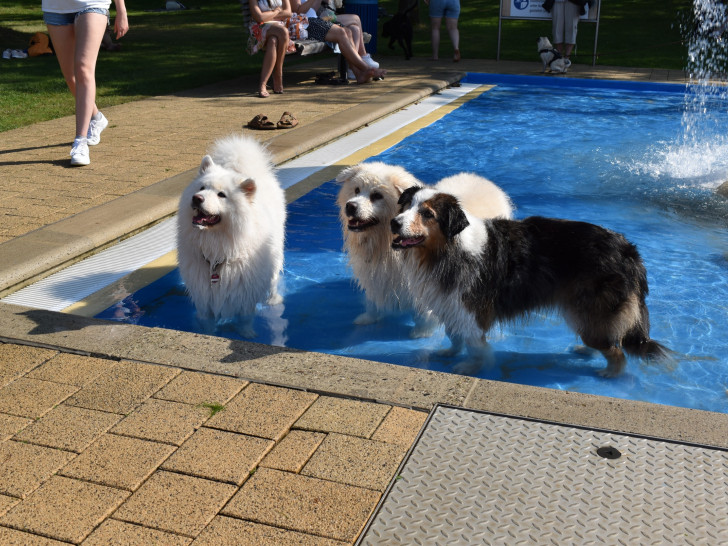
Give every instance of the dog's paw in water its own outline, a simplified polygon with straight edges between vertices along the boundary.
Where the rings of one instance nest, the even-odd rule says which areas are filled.
[[[439,322],[430,311],[425,315],[421,315],[419,314],[415,315],[415,323],[409,334],[410,339],[416,339],[428,337],[432,335],[439,325]]]

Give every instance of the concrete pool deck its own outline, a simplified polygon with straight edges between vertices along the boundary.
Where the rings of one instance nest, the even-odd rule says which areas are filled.
[[[510,384],[181,332],[128,325],[0,303],[0,532],[1,544],[108,543],[111,536],[128,543],[352,544],[366,522],[435,403],[705,445],[728,447],[728,415]],[[293,113],[301,124],[292,130],[249,132],[268,143],[278,165],[417,101],[460,79],[467,71],[540,75],[540,64],[465,60],[460,63],[386,59],[387,79],[364,86],[318,86],[312,76],[335,67],[331,58],[286,68],[286,93],[261,100],[253,95],[254,77],[103,109],[110,122],[100,145],[91,149],[92,165],[78,169],[67,166],[73,118],[65,118],[3,133],[1,145],[5,219],[0,236],[0,297],[175,213],[180,192],[193,177],[205,149],[216,138],[238,129],[259,112],[276,121],[285,110]],[[681,71],[625,69],[574,64],[569,77],[685,83]]]

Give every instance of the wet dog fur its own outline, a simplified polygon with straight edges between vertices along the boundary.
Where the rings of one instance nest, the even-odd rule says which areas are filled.
[[[558,309],[586,346],[601,352],[607,360],[607,367],[599,372],[603,377],[614,377],[622,373],[626,364],[625,352],[646,359],[667,358],[669,351],[649,337],[649,313],[645,302],[648,291],[646,271],[637,249],[620,234],[589,223],[538,217],[532,217],[519,221],[503,219],[481,220],[468,213],[453,195],[415,187],[404,191],[399,202],[402,212],[392,220],[393,247],[404,253],[403,273],[410,281],[410,290],[417,306],[430,308],[444,324],[452,343],[449,354],[457,354],[465,345],[470,356],[463,369],[474,370],[493,361],[485,336],[496,321],[514,321],[536,309]]]
[[[358,286],[365,292],[367,310],[355,319],[355,324],[368,324],[380,320],[384,315],[394,312],[414,310],[414,305],[408,290],[408,284],[401,271],[402,256],[391,248],[392,236],[389,222],[399,212],[398,201],[402,192],[411,187],[424,187],[424,184],[403,168],[379,162],[370,162],[356,165],[343,170],[336,179],[340,186],[337,198],[344,242],[344,248]],[[507,195],[491,181],[472,173],[461,173],[441,180],[437,185],[459,195],[462,202],[472,209],[474,215],[479,217],[512,216],[513,207]],[[428,308],[422,308],[415,316],[415,326],[410,334],[413,338],[429,336],[437,324]]]
[[[204,331],[214,331],[220,321],[232,321],[240,334],[246,337],[254,337],[253,320],[257,303],[279,304],[282,300],[277,287],[283,264],[284,234],[286,215],[285,197],[274,171],[269,153],[252,137],[233,135],[217,141],[201,162],[198,174],[181,195],[178,213],[178,261],[180,273]]]

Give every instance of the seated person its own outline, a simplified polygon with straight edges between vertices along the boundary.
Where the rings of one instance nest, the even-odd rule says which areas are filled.
[[[379,68],[379,63],[373,60],[370,54],[366,51],[363,36],[363,31],[361,21],[359,16],[355,14],[337,14],[333,6],[326,0],[322,0],[320,9],[317,13],[318,17],[329,20],[333,23],[338,23],[351,31],[353,43],[362,59],[372,68]],[[328,15],[333,15],[333,19],[328,19]],[[350,79],[355,79],[350,73]]]
[[[321,7],[322,0],[307,0],[303,3],[299,0],[291,0],[291,7],[294,12],[308,16],[308,31],[309,39],[334,43],[338,45],[342,55],[344,56],[358,83],[365,83],[375,78],[381,78],[386,74],[385,70],[372,66],[362,59],[358,51],[358,47],[354,45],[352,31],[342,26],[315,16]]]
[[[250,33],[257,43],[252,47],[252,54],[261,48],[265,51],[261,71],[258,94],[262,98],[270,97],[267,88],[267,83],[272,74],[273,78],[273,91],[277,94],[283,93],[283,64],[289,44],[289,36],[286,21],[292,14],[289,0],[249,0],[251,17],[253,21],[250,26]]]

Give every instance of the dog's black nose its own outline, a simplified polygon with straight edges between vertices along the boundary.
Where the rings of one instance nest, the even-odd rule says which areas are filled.
[[[401,228],[402,226],[401,222],[400,222],[395,218],[391,220],[390,224],[391,230],[393,234],[397,234]]]
[[[204,202],[204,198],[203,196],[199,194],[195,194],[192,199],[192,202],[194,206],[198,206],[202,204]]]
[[[348,202],[345,207],[345,211],[347,216],[354,216],[357,212],[358,206],[354,203]]]

